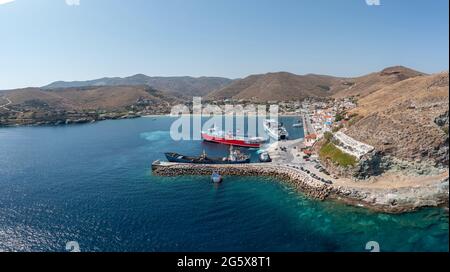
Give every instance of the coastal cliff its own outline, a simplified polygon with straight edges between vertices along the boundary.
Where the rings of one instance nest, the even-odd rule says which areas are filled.
[[[431,165],[437,168],[448,168],[449,156],[448,116],[449,112],[449,77],[448,72],[438,74],[411,78],[382,89],[358,100],[358,107],[351,112],[358,116],[346,132],[349,136],[373,146],[383,155],[397,158],[390,163],[395,166],[395,161],[405,161],[415,165],[422,164],[426,167]]]
[[[384,174],[396,174],[411,177],[426,177],[448,172],[449,154],[449,138],[448,134],[449,120],[448,100],[449,96],[448,79],[448,71],[438,74],[417,76],[380,89],[369,94],[358,100],[358,106],[347,114],[351,116],[342,131],[351,138],[373,147],[373,151],[368,152],[356,160],[354,164],[342,166],[327,158],[322,158],[321,162],[331,174],[357,181],[371,180]],[[316,148],[316,152],[320,152],[325,143],[321,141]]]

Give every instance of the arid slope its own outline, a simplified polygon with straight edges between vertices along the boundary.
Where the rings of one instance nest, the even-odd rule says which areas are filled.
[[[359,115],[359,120],[346,132],[357,139],[372,145],[378,150],[406,161],[419,162],[427,161],[440,166],[448,166],[448,143],[449,78],[448,71],[437,74],[411,78],[385,87],[366,96],[359,100],[358,107],[353,111]]]

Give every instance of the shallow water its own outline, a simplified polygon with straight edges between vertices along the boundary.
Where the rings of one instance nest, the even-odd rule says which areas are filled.
[[[442,209],[425,209],[418,212],[399,215],[382,214],[329,201],[320,202],[306,198],[278,181],[259,177],[225,177],[224,183],[217,185],[211,184],[208,177],[184,177],[168,178],[151,176],[151,161],[164,158],[163,152],[174,151],[189,155],[200,154],[204,148],[209,155],[220,156],[226,153],[228,147],[196,141],[172,142],[168,132],[173,118],[160,117],[155,120],[144,118],[129,120],[107,121],[87,125],[50,127],[0,128],[0,251],[64,251],[67,241],[77,241],[82,251],[364,251],[367,241],[378,241],[382,251],[448,251],[448,216]],[[292,129],[293,118],[284,118],[292,137],[302,137],[301,129]]]

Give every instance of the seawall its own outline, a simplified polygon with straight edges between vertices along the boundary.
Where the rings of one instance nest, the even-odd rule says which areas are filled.
[[[333,184],[327,184],[310,176],[306,173],[296,168],[280,164],[272,163],[263,163],[228,165],[211,165],[158,162],[152,164],[152,171],[154,175],[165,176],[194,175],[210,175],[214,170],[225,176],[258,176],[271,177],[289,184],[298,191],[303,193],[308,196],[320,200],[332,199],[351,205],[368,208],[377,211],[392,213],[398,213],[412,211],[424,207],[448,206],[448,179],[437,182],[434,184],[413,189],[408,187],[402,188],[376,189],[345,186],[341,186]]]
[[[284,166],[267,163],[224,165],[183,164],[179,163],[164,163],[164,162],[159,165],[152,164],[153,174],[163,176],[194,175],[211,175],[212,171],[217,171],[223,176],[259,176],[272,177],[281,180],[290,184],[300,191],[311,197],[323,200],[323,199],[327,198],[332,187],[326,184],[312,178],[307,175]]]

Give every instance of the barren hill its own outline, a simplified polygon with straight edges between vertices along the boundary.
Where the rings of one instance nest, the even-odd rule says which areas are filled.
[[[411,78],[385,87],[366,96],[359,100],[358,107],[353,111],[360,116],[358,121],[346,132],[357,139],[372,145],[386,154],[411,162],[430,162],[435,165],[448,167],[448,148],[449,140],[448,136],[449,94],[449,76],[448,72]]]
[[[359,77],[351,78],[345,78],[322,75],[309,74],[305,75],[297,75],[285,72],[252,75],[243,79],[235,81],[221,89],[210,93],[205,98],[211,100],[220,99],[242,99],[259,101],[280,100],[300,100],[307,97],[332,97],[339,98],[353,96],[363,97],[371,93],[384,87],[401,81],[410,78],[423,75],[423,74],[408,68],[400,66],[386,68],[382,71]]]
[[[373,73],[359,77],[351,78],[347,78],[346,83],[348,87],[333,95],[333,97],[338,98],[348,97],[352,96],[359,97],[363,97],[385,87],[407,79],[419,76],[422,76],[426,74],[401,66],[393,66],[395,67],[390,67],[378,72]]]
[[[178,99],[173,96],[151,88],[147,86],[102,86],[99,87],[67,88],[59,90],[48,90],[37,88],[30,88],[4,91],[2,95],[9,98],[12,102],[11,106],[18,110],[38,108],[45,108],[51,110],[122,110],[137,103],[140,100],[152,104],[165,104],[178,101]]]
[[[192,77],[151,77],[141,74],[137,74],[133,76],[121,78],[120,77],[104,78],[86,81],[74,81],[70,82],[60,81],[54,82],[41,88],[46,89],[56,89],[93,86],[136,86],[145,85],[161,91],[169,93],[173,95],[189,97],[196,96],[203,96],[211,92],[219,89],[227,85],[233,81],[230,79],[218,77],[200,77],[196,78]]]
[[[304,75],[297,75],[285,72],[278,72],[259,75],[253,75],[243,79],[234,82],[220,90],[211,93],[205,98],[210,99],[225,99],[229,98],[238,99],[250,99],[258,101],[281,100],[297,100],[309,97],[324,97],[329,96],[344,87],[343,82],[340,78],[330,76],[316,75],[312,74]]]

